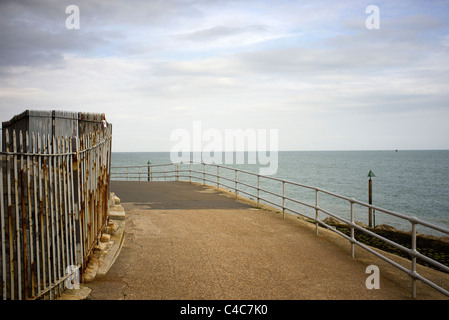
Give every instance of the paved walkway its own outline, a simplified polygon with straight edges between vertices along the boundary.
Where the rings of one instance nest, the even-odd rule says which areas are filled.
[[[350,244],[326,229],[321,231],[319,236],[315,234],[314,225],[287,214],[285,220],[279,212],[255,208],[250,201],[237,200],[226,192],[218,192],[211,188],[187,182],[111,182],[111,190],[119,197],[126,212],[125,240],[120,254],[107,274],[98,276],[89,286],[92,290],[90,299],[207,299],[211,300],[226,299],[248,299],[252,300],[269,299],[410,299],[410,278],[383,264],[378,258],[374,263],[380,267],[380,289],[368,290],[365,285],[367,277],[366,266],[372,264],[371,255],[356,249],[357,259],[350,259]],[[435,298],[423,283],[418,288],[418,298]]]

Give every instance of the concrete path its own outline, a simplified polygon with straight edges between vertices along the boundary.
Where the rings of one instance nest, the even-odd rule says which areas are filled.
[[[257,209],[251,201],[242,199],[237,200],[228,192],[186,182],[111,182],[111,190],[119,197],[126,212],[125,240],[120,254],[107,274],[98,276],[89,286],[92,290],[90,299],[168,299],[185,300],[205,299],[209,300],[226,299],[274,300],[311,299],[410,299],[410,279],[404,275],[358,248],[356,260],[351,259],[349,243],[327,230],[320,230],[319,236],[314,233],[315,226],[288,214],[284,220],[281,213],[265,209]],[[367,278],[366,267],[374,262],[380,268],[380,289],[367,290],[366,283]],[[431,299],[437,297],[423,284],[418,287],[418,298]]]

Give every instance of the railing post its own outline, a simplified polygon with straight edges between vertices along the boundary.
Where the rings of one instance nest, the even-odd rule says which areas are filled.
[[[317,187],[315,190],[315,211],[316,215],[315,219],[316,227],[316,235],[318,235],[318,229],[319,225],[318,220],[319,207],[318,205],[319,203],[318,198],[318,194],[319,190]]]
[[[189,182],[192,182],[192,162],[190,162],[189,167]]]
[[[353,228],[354,220],[354,203],[352,200],[350,203],[350,212],[351,218],[350,216],[351,226],[351,258],[354,259],[355,257],[355,253],[354,240],[355,242],[354,233],[354,226]]]
[[[203,185],[205,185],[205,163],[203,163]]]
[[[285,219],[285,181],[282,181],[283,185],[282,204],[283,219]]]
[[[236,168],[235,170],[235,198],[237,198],[238,194],[238,172]]]
[[[414,255],[412,257],[412,280],[411,278],[412,284],[412,298],[415,299],[416,299],[416,278],[414,277],[416,273],[416,256]],[[414,254],[415,253],[416,253],[416,225],[415,221],[411,221],[412,223],[412,239],[411,248]]]
[[[219,190],[219,166],[217,166],[217,190]]]
[[[257,206],[261,205],[260,204],[260,175],[257,175],[258,179],[257,190]]]

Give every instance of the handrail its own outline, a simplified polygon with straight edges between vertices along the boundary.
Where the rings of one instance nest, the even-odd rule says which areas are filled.
[[[449,273],[449,267],[438,262],[418,252],[416,247],[417,237],[416,225],[421,225],[449,235],[449,230],[417,218],[383,208],[316,187],[274,177],[259,174],[248,171],[216,164],[209,164],[190,161],[188,169],[179,169],[179,164],[157,164],[111,167],[111,181],[126,174],[126,180],[132,179],[141,181],[146,176],[148,181],[173,179],[179,181],[185,178],[199,180],[204,184],[209,183],[216,184],[217,188],[222,187],[235,192],[236,196],[240,193],[256,198],[258,206],[261,201],[280,208],[284,218],[286,211],[305,217],[314,221],[316,226],[316,235],[319,231],[318,226],[320,225],[336,233],[350,241],[351,247],[351,257],[354,258],[354,246],[357,245],[387,262],[409,275],[412,280],[412,298],[416,298],[416,280],[420,280],[441,293],[449,297],[449,291],[439,286],[417,273],[416,269],[417,259],[421,259],[444,271]],[[354,220],[354,208],[355,204],[409,221],[412,227],[411,238],[411,249],[407,248],[356,224]],[[371,236],[383,241],[408,254],[411,258],[412,264],[410,270],[355,239],[354,234],[355,230],[361,231]],[[350,220],[341,217],[319,206],[319,193],[322,193],[349,202],[350,206]],[[315,195],[315,204],[309,203],[286,196],[286,184],[314,191]],[[351,232],[349,236],[320,220],[318,218],[320,212],[334,218],[348,226]],[[282,194],[265,189],[260,186],[261,178],[282,183]],[[302,205],[315,210],[315,216],[311,217],[288,206],[286,200]],[[257,177],[257,185],[255,186],[238,179],[239,173]],[[281,200],[282,205],[262,196],[261,192],[269,194]],[[221,168],[234,172],[234,175],[227,176],[219,172]],[[256,190],[257,194],[241,189],[239,185]],[[191,165],[203,165],[202,171],[193,169]],[[205,171],[207,167],[216,167],[215,173]],[[164,171],[153,171],[153,167],[164,167]],[[166,171],[166,166],[175,166],[172,170]],[[126,169],[126,172],[113,172],[117,169]],[[223,180],[231,182],[232,186],[222,183]],[[146,173],[140,172],[141,167],[147,169]],[[129,169],[137,169],[139,172],[129,172]]]

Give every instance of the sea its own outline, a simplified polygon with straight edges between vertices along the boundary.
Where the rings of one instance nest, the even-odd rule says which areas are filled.
[[[368,174],[370,170],[375,174],[372,178],[372,205],[410,217],[414,217],[449,230],[449,177],[449,150],[384,150],[382,151],[278,151],[277,156],[277,171],[271,177],[322,189],[336,194],[368,203]],[[153,165],[172,163],[170,152],[112,152],[112,173],[116,167],[131,166],[146,166],[149,162]],[[297,202],[315,205],[316,198],[314,190],[286,183],[285,188],[285,196],[298,201],[285,200],[285,206],[292,209],[291,213],[300,213],[312,218],[316,215],[314,210]],[[350,219],[350,202],[321,192],[318,196],[319,206],[327,211],[346,219]],[[375,210],[373,214],[374,225],[386,224],[403,231],[411,231],[411,225],[409,221]],[[210,173],[208,184],[215,184],[217,171],[221,176],[219,184],[234,188],[235,184],[223,178],[235,179],[235,171],[221,167],[208,166],[205,172]],[[257,190],[248,186],[257,186],[257,176],[238,172],[238,181],[243,183],[237,187],[242,190],[241,195],[253,199],[257,199]],[[242,164],[237,162],[237,158],[220,165],[230,168],[234,168],[257,174],[260,167],[266,166],[251,162],[250,157],[247,153]],[[283,189],[282,182],[267,178],[260,178],[260,187],[282,196]],[[354,205],[355,220],[368,224],[368,208],[360,205]],[[270,193],[260,192],[260,196],[282,207],[282,199]],[[429,228],[418,226],[418,232],[438,236],[449,236]],[[192,169],[201,172],[205,169],[200,165],[193,165]],[[325,213],[320,213],[319,219],[326,217]],[[188,165],[180,165],[186,169]],[[226,160],[224,154],[222,163]],[[160,167],[160,171],[167,167]],[[156,166],[153,171],[157,173]],[[147,168],[141,168],[142,172]],[[195,159],[193,154],[191,160]],[[202,177],[201,173],[197,176]]]

